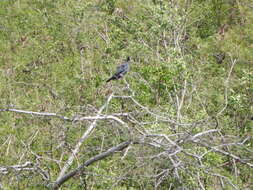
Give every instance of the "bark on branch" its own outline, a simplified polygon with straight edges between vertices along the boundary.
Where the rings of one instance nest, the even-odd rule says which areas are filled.
[[[53,185],[53,189],[56,190],[64,183],[74,176],[81,172],[83,170],[88,166],[95,162],[105,158],[113,154],[114,152],[123,150],[124,149],[130,145],[131,141],[128,141],[121,143],[118,145],[109,149],[105,152],[99,154],[95,156],[88,160],[84,163],[72,171],[68,173],[67,174],[62,176],[62,177],[57,179],[57,180]]]

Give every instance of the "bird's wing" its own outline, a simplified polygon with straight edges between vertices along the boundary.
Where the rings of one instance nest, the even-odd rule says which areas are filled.
[[[120,64],[122,65],[117,66],[117,72],[119,70],[123,70],[125,66],[123,65],[125,64]]]
[[[124,63],[126,64],[122,64],[117,67],[117,73],[127,72],[128,70],[128,64]]]

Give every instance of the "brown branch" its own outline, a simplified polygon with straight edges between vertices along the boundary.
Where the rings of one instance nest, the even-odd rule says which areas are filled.
[[[88,160],[84,163],[72,171],[68,173],[60,178],[59,177],[55,183],[54,181],[53,188],[55,190],[57,190],[60,186],[71,178],[78,174],[79,173],[83,170],[88,166],[95,162],[105,158],[111,155],[117,151],[118,151],[122,150],[130,145],[131,141],[127,141],[122,143],[121,143],[118,145],[109,149],[105,152],[99,154]]]

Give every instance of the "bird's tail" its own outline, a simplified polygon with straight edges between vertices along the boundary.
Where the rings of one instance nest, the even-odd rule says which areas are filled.
[[[106,82],[110,82],[110,81],[115,79],[115,77],[113,76],[106,81]]]

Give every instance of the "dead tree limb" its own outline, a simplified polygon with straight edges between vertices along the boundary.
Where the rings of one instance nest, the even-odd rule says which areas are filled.
[[[95,119],[88,128],[83,134],[81,138],[79,140],[75,147],[75,148],[72,152],[72,153],[62,169],[57,179],[57,181],[61,179],[64,175],[67,170],[71,165],[73,161],[76,156],[76,155],[79,151],[80,148],[83,143],[88,137],[94,129],[95,128],[97,123],[97,119]],[[108,104],[111,100],[113,96],[113,92],[108,98],[104,105],[100,108],[97,114],[97,117],[100,116],[100,115],[103,111],[108,105]]]
[[[127,142],[120,143],[120,144],[109,149],[105,152],[99,154],[95,156],[88,160],[84,163],[72,171],[68,173],[67,174],[60,177],[55,181],[53,185],[53,189],[56,190],[64,183],[74,176],[81,172],[83,170],[88,166],[95,162],[105,158],[111,155],[117,151],[120,151],[124,149],[130,145],[131,143],[131,141],[125,141]]]

